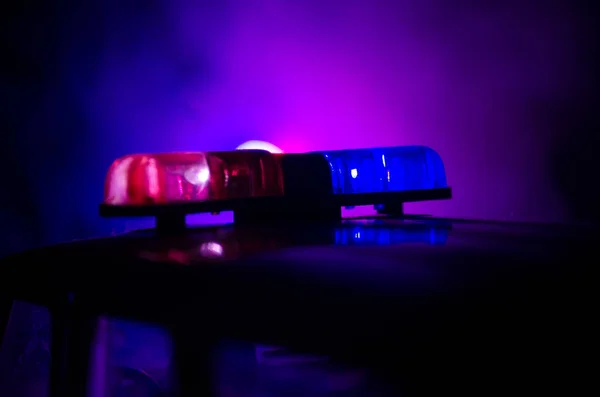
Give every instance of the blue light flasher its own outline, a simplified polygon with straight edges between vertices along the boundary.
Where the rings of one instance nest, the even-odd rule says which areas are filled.
[[[421,146],[407,146],[399,147],[318,152],[326,157],[331,167],[333,191],[336,194],[378,193],[436,189],[447,188],[446,176],[443,162],[438,153],[429,147]]]

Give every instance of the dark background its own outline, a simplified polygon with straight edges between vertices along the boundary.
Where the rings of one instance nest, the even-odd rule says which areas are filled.
[[[265,0],[196,2],[189,0],[35,2],[26,0],[1,6],[2,59],[0,81],[2,134],[0,212],[0,255],[43,244],[106,234],[124,227],[98,218],[96,205],[101,202],[104,174],[112,159],[130,152],[230,149],[249,139],[264,139],[287,151],[411,144],[425,144],[437,149],[445,160],[454,200],[413,206],[415,211],[451,216],[512,220],[560,222],[598,219],[598,145],[597,12],[586,2],[461,1],[453,0],[402,1]]]

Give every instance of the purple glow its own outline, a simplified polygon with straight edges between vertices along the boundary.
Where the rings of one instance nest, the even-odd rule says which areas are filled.
[[[509,1],[488,6],[469,2],[347,1],[343,2],[263,0],[217,3],[176,0],[136,13],[124,3],[110,2],[110,13],[91,20],[104,24],[95,51],[85,39],[73,44],[63,76],[85,122],[83,126],[66,126],[57,131],[87,128],[74,153],[66,153],[65,165],[57,176],[36,179],[49,235],[67,239],[75,225],[83,222],[88,230],[106,224],[95,216],[105,170],[112,160],[128,153],[218,150],[228,150],[249,139],[274,142],[285,152],[299,152],[423,144],[435,148],[443,158],[453,190],[453,200],[409,205],[407,211],[438,215],[475,218],[560,221],[565,218],[560,195],[550,178],[550,150],[557,141],[549,132],[547,107],[568,103],[587,84],[585,75],[577,73],[573,63],[583,49],[572,43],[579,38],[578,21],[563,5],[515,5]],[[74,197],[71,191],[74,181],[89,180],[89,190]],[[62,103],[49,93],[48,104]],[[75,28],[86,32],[85,21]],[[32,181],[40,167],[31,169]]]

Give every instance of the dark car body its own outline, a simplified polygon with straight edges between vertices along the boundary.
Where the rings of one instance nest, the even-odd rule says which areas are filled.
[[[198,339],[237,341],[245,355],[222,353],[230,359],[223,373],[232,379],[220,382],[223,395],[270,395],[332,395],[344,392],[362,395],[390,395],[380,389],[336,388],[331,378],[360,369],[367,370],[379,384],[392,385],[389,393],[425,394],[433,390],[487,391],[513,388],[505,385],[527,384],[527,389],[556,378],[558,372],[566,383],[566,371],[575,368],[583,355],[591,322],[593,268],[598,259],[598,228],[585,225],[575,226],[486,222],[417,216],[393,217],[378,216],[345,220],[339,223],[236,225],[191,228],[178,234],[162,234],[154,230],[142,230],[108,238],[79,241],[25,252],[1,260],[2,287],[12,298],[43,306],[48,303],[47,296],[59,291],[80,296],[93,311],[111,319],[108,335],[120,335],[121,343],[110,343],[110,366],[135,369],[144,373],[160,388],[168,388],[169,369],[173,367],[169,333],[174,317],[186,318]],[[316,379],[312,366],[325,370],[316,387],[304,378]],[[283,379],[294,384],[290,390],[277,386]],[[139,323],[156,324],[164,328],[142,328]],[[258,370],[227,370],[244,366]],[[285,346],[283,354],[270,346]],[[3,352],[10,350],[5,339]]]

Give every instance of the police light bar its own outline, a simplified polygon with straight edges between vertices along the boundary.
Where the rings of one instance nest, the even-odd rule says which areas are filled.
[[[100,215],[107,217],[155,216],[160,223],[184,226],[186,214],[234,211],[235,222],[274,220],[308,220],[341,219],[341,207],[373,205],[383,213],[401,213],[403,202],[433,200],[450,198],[451,192],[447,185],[443,163],[439,155],[430,148],[418,146],[288,154],[271,153],[263,150],[239,150],[228,152],[173,153],[128,155],[113,162],[106,177],[104,201],[100,206]]]

